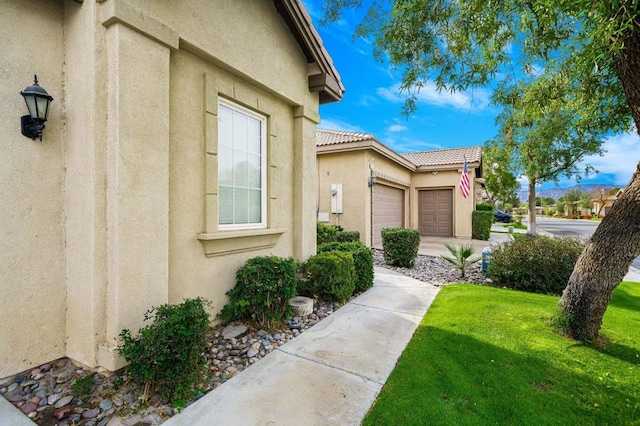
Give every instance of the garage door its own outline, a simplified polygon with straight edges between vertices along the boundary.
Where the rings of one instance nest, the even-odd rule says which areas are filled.
[[[404,190],[384,185],[379,184],[374,187],[373,196],[373,246],[378,247],[382,247],[381,230],[385,228],[396,228],[404,226]]]
[[[427,236],[435,236],[450,237],[453,235],[452,230],[452,203],[453,193],[451,189],[444,189],[442,190],[427,190],[419,191],[419,224],[420,234]]]

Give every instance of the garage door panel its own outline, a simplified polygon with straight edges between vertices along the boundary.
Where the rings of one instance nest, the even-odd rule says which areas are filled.
[[[419,227],[421,235],[430,236],[434,236],[451,237],[453,233],[452,231],[453,213],[452,207],[453,197],[453,193],[451,189],[443,189],[441,190],[425,190],[419,191]]]
[[[373,245],[379,248],[382,244],[381,231],[385,228],[396,228],[404,226],[404,203],[405,191],[401,189],[379,184],[374,187],[373,196]]]

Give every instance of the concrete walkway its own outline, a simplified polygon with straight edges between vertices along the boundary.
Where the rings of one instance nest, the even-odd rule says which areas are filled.
[[[177,415],[164,422],[165,426],[246,425],[359,425],[374,401],[427,310],[438,292],[438,288],[383,268],[376,268],[374,287],[257,363],[229,380]]]

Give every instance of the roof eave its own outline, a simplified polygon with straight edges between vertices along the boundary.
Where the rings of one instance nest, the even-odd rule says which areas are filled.
[[[321,104],[340,101],[344,95],[345,89],[342,84],[340,76],[323,44],[320,36],[315,29],[307,12],[300,0],[274,0],[274,4],[277,10],[281,15],[303,51],[309,64],[316,64],[320,72],[309,75],[309,91],[314,92],[319,92],[319,100]]]
[[[378,141],[374,139],[361,140],[363,141],[346,142],[317,146],[316,149],[317,154],[322,154],[337,153],[369,149],[374,151],[404,167],[412,171],[416,170],[415,165]]]
[[[461,171],[464,166],[464,163],[452,163],[448,164],[442,164],[424,165],[420,165],[416,167],[416,171],[421,172],[437,171],[448,170],[456,170],[460,169]],[[476,168],[480,167],[481,161],[475,161],[473,162],[467,162],[467,168]]]

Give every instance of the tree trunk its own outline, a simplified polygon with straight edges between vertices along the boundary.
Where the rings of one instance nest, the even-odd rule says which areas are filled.
[[[612,207],[592,236],[577,262],[568,284],[559,303],[560,312],[565,314],[567,320],[565,324],[567,333],[576,339],[592,341],[597,340],[603,317],[613,291],[627,273],[633,260],[640,255],[640,162],[628,186]],[[640,22],[636,21],[625,39],[624,49],[613,57],[618,79],[623,88],[637,131],[640,130],[640,46]]]
[[[536,180],[530,178],[529,181],[528,209],[529,213],[528,224],[528,235],[534,236],[537,235],[536,226],[536,191],[535,187],[536,183]]]
[[[559,304],[561,311],[568,315],[567,332],[570,336],[580,340],[596,341],[603,317],[613,291],[627,273],[632,262],[640,253],[640,162],[629,185],[604,218],[587,244],[576,264]]]

